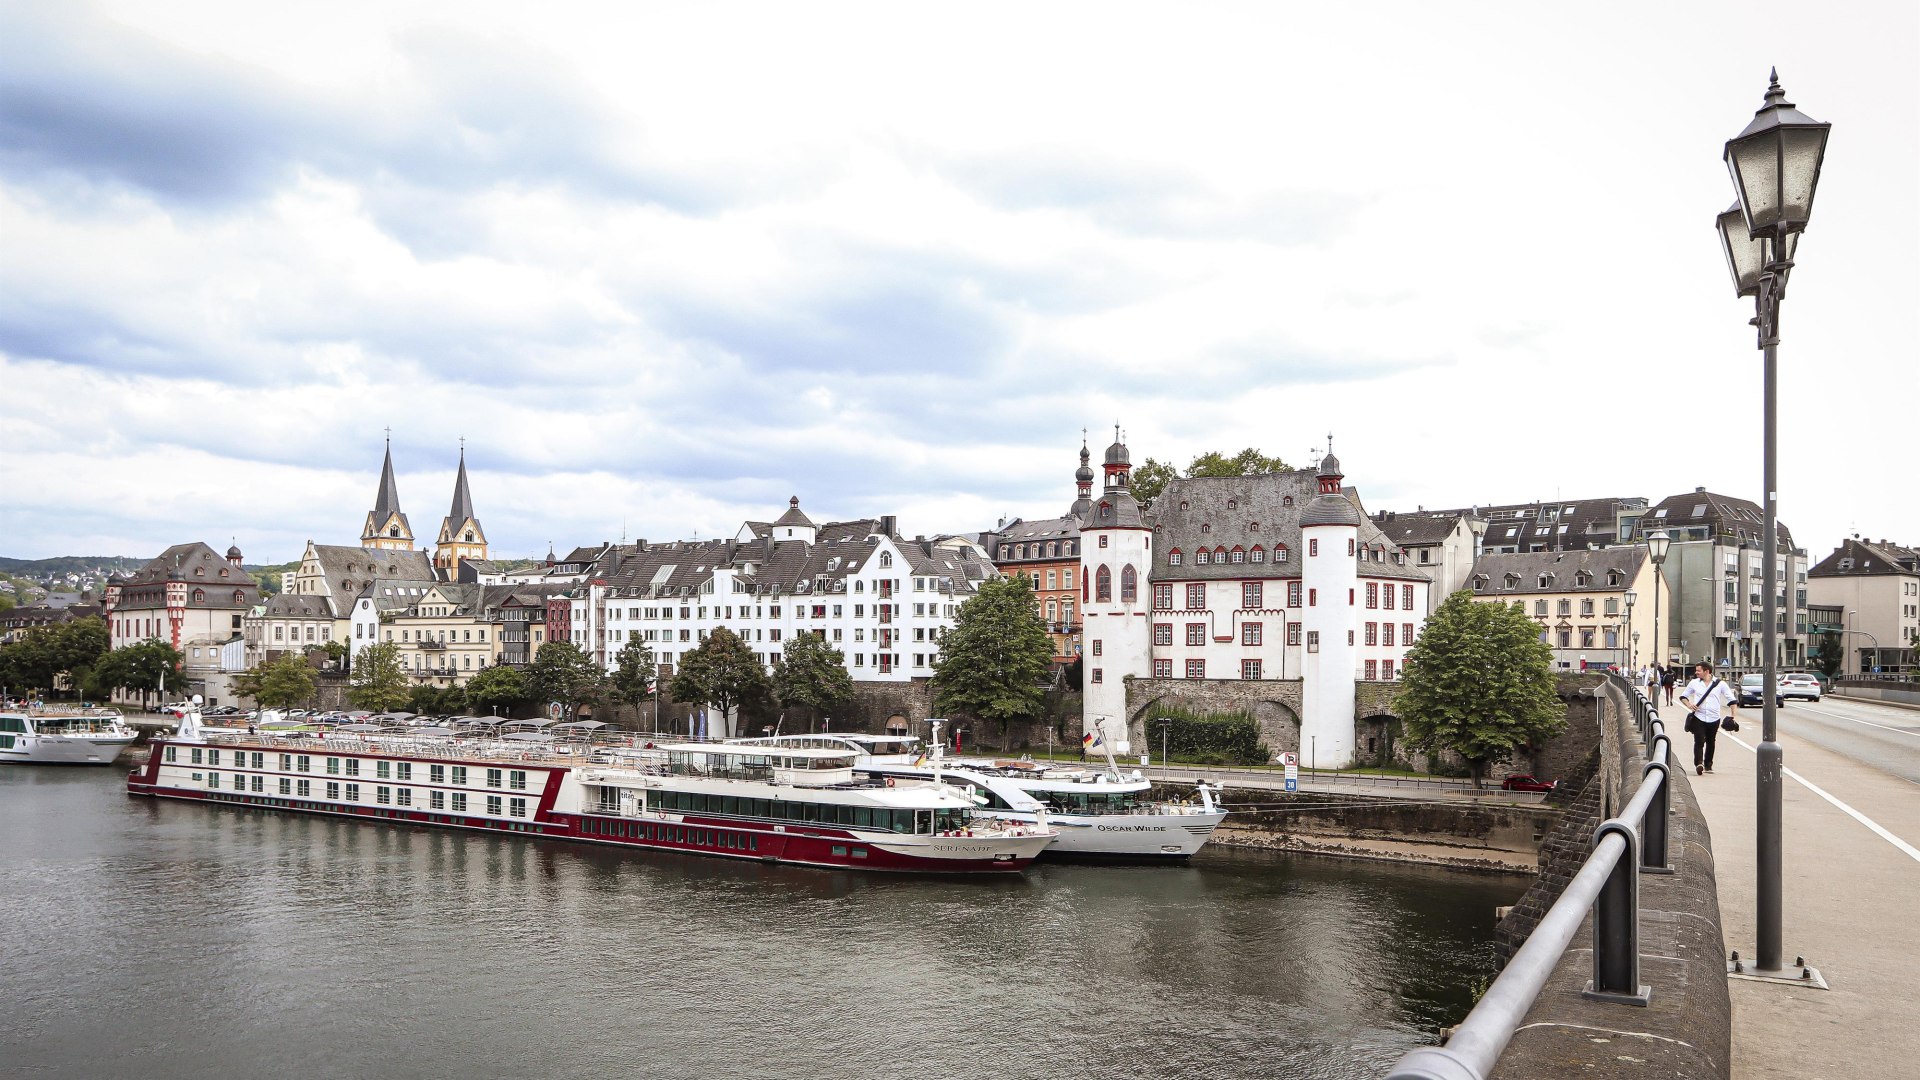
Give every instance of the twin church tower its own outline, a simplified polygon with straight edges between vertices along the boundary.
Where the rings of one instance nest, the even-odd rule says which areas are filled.
[[[462,560],[487,560],[487,540],[473,508],[462,446],[451,508],[440,528],[432,563],[444,579],[454,580]],[[360,546],[372,549],[413,550],[415,539],[406,515],[401,512],[389,439],[375,504],[367,515]]]

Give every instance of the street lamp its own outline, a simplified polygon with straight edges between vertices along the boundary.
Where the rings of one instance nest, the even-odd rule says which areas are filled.
[[[1757,925],[1756,970],[1765,974],[1782,973],[1782,749],[1777,741],[1776,686],[1778,645],[1776,573],[1779,555],[1777,523],[1777,359],[1779,308],[1792,267],[1798,236],[1808,225],[1831,125],[1807,117],[1786,100],[1775,71],[1756,116],[1739,134],[1726,142],[1723,156],[1736,188],[1738,208],[1717,215],[1716,223],[1738,296],[1754,296],[1759,347],[1763,354],[1763,523],[1762,736],[1757,751]]]
[[[1626,623],[1628,632],[1627,636],[1635,647],[1629,650],[1629,670],[1637,665],[1637,649],[1638,633],[1633,630],[1633,611],[1637,597],[1637,592],[1630,588],[1625,590],[1624,597],[1627,618]]]
[[[1671,542],[1670,536],[1664,531],[1657,531],[1648,535],[1647,544],[1649,558],[1655,569],[1654,595],[1655,605],[1653,635],[1650,647],[1655,653],[1656,667],[1665,668],[1664,651],[1664,640],[1661,634],[1660,621],[1661,594],[1665,591],[1661,567],[1667,557]]]

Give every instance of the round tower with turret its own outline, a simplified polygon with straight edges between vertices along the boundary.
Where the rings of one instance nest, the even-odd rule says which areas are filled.
[[[1356,549],[1360,522],[1360,512],[1342,490],[1343,474],[1338,460],[1330,451],[1319,465],[1317,494],[1301,512],[1303,601],[1302,626],[1305,635],[1302,671],[1303,708],[1300,747],[1302,759],[1317,768],[1340,768],[1353,764],[1356,662],[1355,605],[1358,582]]]
[[[1152,534],[1130,489],[1130,455],[1116,428],[1116,441],[1105,451],[1105,488],[1090,506],[1081,529],[1083,716],[1084,730],[1117,742],[1128,738],[1127,675],[1146,679],[1151,673],[1150,591],[1147,582],[1152,563]]]

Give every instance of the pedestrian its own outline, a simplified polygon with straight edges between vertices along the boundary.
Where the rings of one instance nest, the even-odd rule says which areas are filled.
[[[1694,765],[1697,775],[1712,772],[1716,739],[1724,721],[1732,721],[1738,698],[1729,686],[1714,675],[1713,666],[1705,661],[1695,664],[1695,677],[1681,693],[1681,703],[1689,709],[1685,727],[1692,736]]]
[[[1673,705],[1677,679],[1677,674],[1673,668],[1669,667],[1663,671],[1660,681],[1665,693],[1665,705]]]

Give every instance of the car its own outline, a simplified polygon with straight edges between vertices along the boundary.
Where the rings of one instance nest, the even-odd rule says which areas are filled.
[[[1738,702],[1740,706],[1761,706],[1763,701],[1763,689],[1764,675],[1756,673],[1743,675],[1740,677]],[[1776,686],[1776,705],[1784,708],[1785,698],[1782,687]]]
[[[1513,774],[1506,777],[1502,784],[1503,790],[1534,792],[1553,792],[1557,787],[1557,781],[1545,781],[1528,774]]]
[[[1805,673],[1789,673],[1779,677],[1779,690],[1783,698],[1796,698],[1818,702],[1822,697],[1822,688],[1817,676]]]

